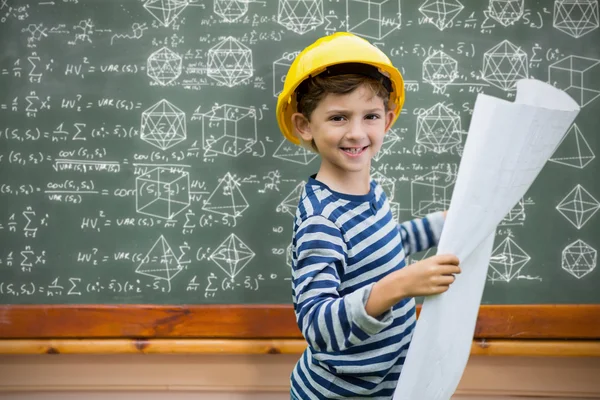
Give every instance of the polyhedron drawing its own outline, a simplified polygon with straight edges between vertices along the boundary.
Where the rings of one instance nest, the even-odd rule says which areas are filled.
[[[208,257],[214,262],[233,280],[255,256],[254,252],[233,233],[223,241],[215,251]]]
[[[179,143],[186,140],[186,116],[184,112],[168,101],[164,99],[142,112],[140,136],[142,140],[162,150],[166,150]]]
[[[283,54],[281,58],[277,59],[273,64],[273,93],[274,97],[278,97],[283,89],[283,87],[287,73],[293,61],[300,52],[301,51],[295,51],[293,52],[287,52]]]
[[[440,30],[443,30],[449,27],[458,14],[463,10],[464,6],[457,0],[427,0],[419,7],[419,11],[427,18],[427,22],[431,23]]]
[[[147,0],[144,5],[147,11],[151,13],[154,18],[165,27],[170,25],[188,5],[188,0]]]
[[[156,279],[169,281],[185,268],[180,264],[179,259],[175,254],[170,246],[165,239],[163,235],[161,235],[139,264],[135,272],[152,277]]]
[[[570,223],[578,229],[582,228],[600,208],[600,203],[586,190],[579,184],[570,192],[569,192],[556,208]]]
[[[211,111],[201,114],[202,120],[202,145],[206,152],[213,152],[229,156],[237,156],[244,152],[248,151],[257,141],[257,120],[256,109],[227,104],[213,107]]]
[[[392,149],[396,143],[400,142],[400,138],[398,134],[396,129],[391,129],[384,135],[382,145],[380,149],[373,157],[374,161],[379,161],[383,157],[387,155],[392,154]]]
[[[286,197],[277,207],[276,212],[286,212],[295,218],[297,207],[306,183],[305,181],[301,181]]]
[[[166,219],[172,219],[190,206],[190,186],[189,173],[172,168],[162,167],[156,167],[150,171],[136,178],[136,209],[139,213]]]
[[[439,171],[432,171],[425,175],[418,177],[411,182],[411,206],[412,214],[416,217],[423,217],[430,213],[434,212],[447,210],[450,205],[450,200],[456,179],[455,175]]]
[[[491,18],[492,18],[504,26],[512,25],[522,17],[524,13],[524,0],[490,0],[488,11]]]
[[[214,13],[220,16],[224,21],[229,22],[235,22],[247,13],[248,9],[248,4],[250,0],[214,0],[213,9]]]
[[[253,61],[252,50],[231,36],[226,38],[208,50],[207,76],[216,81],[226,86],[231,87],[238,85],[247,80],[253,76]]]
[[[203,210],[235,218],[240,217],[243,212],[248,208],[248,203],[240,189],[240,184],[236,182],[229,172],[220,180],[216,189],[211,193],[209,197],[204,203],[202,207]]]
[[[579,279],[593,271],[596,267],[597,263],[597,251],[586,243],[581,240],[577,240],[565,248],[562,253],[561,262],[561,267],[576,278]]]
[[[319,155],[300,146],[295,145],[289,142],[287,139],[283,138],[280,144],[273,154],[273,157],[286,161],[296,163],[303,165],[307,165]]]
[[[381,186],[389,201],[392,201],[395,195],[395,185],[393,179],[387,177],[380,172],[377,171],[372,174],[372,179],[374,180]]]
[[[400,0],[346,0],[346,4],[348,23],[348,31],[362,37],[379,40],[384,38],[394,31],[400,28],[401,24],[401,9]]]
[[[417,117],[416,140],[417,143],[437,153],[442,153],[448,151],[461,143],[461,137],[462,133],[460,116],[444,104],[438,103]]]
[[[324,23],[323,0],[278,0],[277,22],[286,28],[298,34],[302,35],[311,30],[313,30]]]
[[[490,258],[490,263],[492,280],[499,280],[509,282],[516,276],[517,276],[530,259],[530,256],[523,251],[510,237],[507,237],[494,249]]]
[[[560,164],[581,169],[588,165],[595,157],[595,155],[587,141],[579,129],[577,124],[573,124],[556,149],[549,161]]]
[[[600,80],[596,78],[600,75],[600,60],[589,58],[570,55],[552,64],[548,67],[549,83],[558,88],[563,90],[567,93],[582,107],[584,107],[597,98],[600,94]]]
[[[515,90],[517,81],[521,79],[527,79],[529,74],[528,69],[528,56],[522,49],[507,40],[504,40],[486,52],[483,58],[483,79],[489,83],[503,90],[508,91]]]
[[[422,76],[424,81],[429,83],[438,90],[443,90],[458,77],[458,66],[456,60],[441,50],[436,51],[423,62],[423,71]]]
[[[165,46],[149,56],[147,63],[147,75],[157,83],[163,86],[170,84],[180,76],[182,71],[182,57]]]
[[[599,4],[598,0],[555,0],[554,5],[553,26],[557,29],[575,38],[579,38],[598,28],[600,23],[599,12]]]

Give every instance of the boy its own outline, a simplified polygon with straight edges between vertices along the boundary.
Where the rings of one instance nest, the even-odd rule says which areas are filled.
[[[407,266],[405,256],[437,245],[445,219],[445,211],[434,212],[423,218],[399,224],[393,219],[387,198],[380,185],[370,177],[371,158],[380,150],[384,136],[398,116],[404,100],[403,78],[384,53],[363,39],[344,32],[321,38],[298,55],[290,67],[277,106],[277,119],[283,134],[292,142],[317,152],[322,160],[317,174],[310,176],[301,196],[294,221],[292,243],[292,271],[293,303],[298,325],[308,345],[291,374],[291,399],[390,399],[393,395],[416,321],[415,297],[445,292],[460,271],[458,259],[452,255],[438,255]]]

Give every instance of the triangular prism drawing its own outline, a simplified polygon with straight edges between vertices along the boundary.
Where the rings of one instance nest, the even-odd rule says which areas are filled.
[[[555,152],[549,160],[555,163],[561,164],[581,169],[590,163],[595,157],[595,155],[587,141],[576,124],[573,124],[563,139],[559,144]]]
[[[232,217],[239,217],[248,207],[248,203],[245,198],[240,189],[240,185],[234,179],[229,172],[220,180],[220,183],[205,202],[202,208],[203,210],[215,213]]]
[[[161,235],[140,263],[135,272],[155,278],[169,281],[170,280],[183,270],[183,266],[179,263],[179,259],[175,254],[165,239],[163,235]]]

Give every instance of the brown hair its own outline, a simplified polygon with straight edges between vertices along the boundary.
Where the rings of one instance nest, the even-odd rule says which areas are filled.
[[[304,92],[297,106],[297,110],[309,121],[312,114],[324,97],[328,94],[348,94],[364,84],[374,95],[379,97],[383,100],[386,113],[388,110],[389,92],[379,80],[359,74],[344,74],[342,75],[328,76],[322,77],[318,76],[310,78],[304,85]],[[314,140],[307,144],[300,138],[303,147],[318,153]]]

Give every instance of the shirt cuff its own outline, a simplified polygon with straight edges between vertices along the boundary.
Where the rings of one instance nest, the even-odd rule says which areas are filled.
[[[374,282],[346,296],[347,303],[346,305],[350,312],[352,322],[358,326],[361,330],[370,335],[378,333],[383,329],[389,326],[393,321],[392,308],[389,309],[382,314],[377,319],[366,313],[366,304],[374,284]]]

